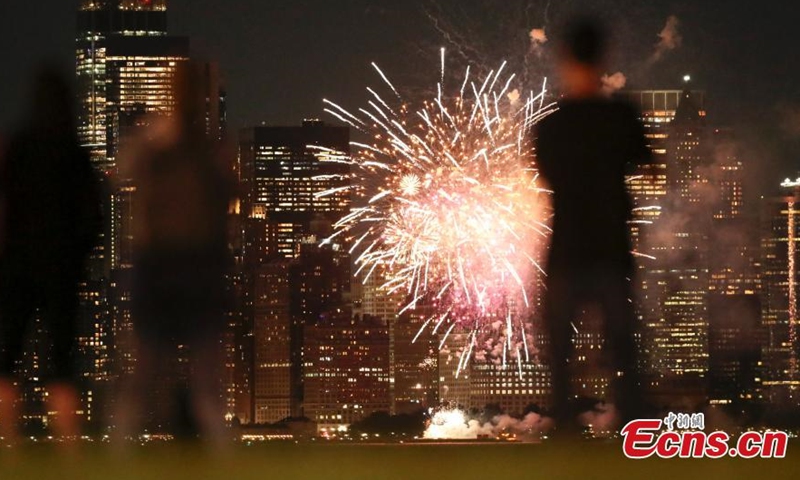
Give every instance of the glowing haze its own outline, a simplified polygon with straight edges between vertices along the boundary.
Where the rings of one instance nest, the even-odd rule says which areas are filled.
[[[461,439],[476,439],[483,436],[492,437],[505,433],[519,436],[521,440],[534,440],[540,438],[543,433],[551,429],[553,425],[552,419],[540,415],[536,413],[529,413],[520,419],[508,415],[502,414],[483,422],[476,418],[470,416],[462,410],[453,408],[442,408],[431,412],[431,419],[424,433],[423,438],[434,440]]]
[[[537,254],[549,232],[545,219],[547,193],[538,185],[529,133],[530,127],[556,107],[544,103],[546,82],[538,93],[521,94],[513,88],[515,75],[505,73],[505,63],[483,78],[474,78],[467,67],[465,74],[450,84],[445,68],[446,58],[442,49],[440,77],[434,97],[417,105],[406,102],[379,67],[372,64],[383,83],[384,96],[368,87],[372,99],[355,114],[325,99],[327,113],[372,137],[368,143],[353,142],[351,190],[358,206],[335,225],[335,233],[326,242],[338,237],[348,238],[357,268],[356,274],[364,283],[373,275],[383,274],[385,294],[401,293],[408,299],[400,314],[426,305],[433,314],[426,319],[420,333],[428,327],[442,336],[440,349],[452,331],[470,332],[469,341],[460,354],[459,372],[478,349],[505,362],[518,364],[529,357],[528,321],[531,305],[532,274],[538,269]],[[490,348],[485,336],[493,336],[496,345]],[[317,196],[333,195],[336,191],[324,191]]]

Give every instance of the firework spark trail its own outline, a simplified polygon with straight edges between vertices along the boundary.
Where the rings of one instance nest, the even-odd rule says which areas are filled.
[[[545,216],[548,192],[539,188],[528,131],[534,124],[557,107],[545,104],[546,87],[525,97],[507,95],[516,76],[504,74],[506,63],[482,78],[473,78],[468,67],[462,81],[447,83],[445,51],[441,49],[441,73],[434,98],[414,107],[406,103],[380,67],[371,64],[395,98],[389,101],[372,88],[367,88],[373,99],[355,114],[325,99],[327,113],[373,137],[369,143],[352,142],[352,192],[363,201],[334,225],[334,236],[347,235],[358,271],[364,282],[379,271],[384,277],[383,291],[406,294],[406,302],[399,313],[409,312],[424,304],[434,313],[425,320],[414,341],[429,327],[441,335],[440,349],[452,332],[468,332],[469,343],[462,352],[457,374],[467,365],[474,348],[498,320],[506,325],[502,334],[504,364],[510,357],[522,371],[522,356],[530,360],[526,331],[533,277],[542,271],[536,250],[550,231]],[[317,193],[321,197],[342,192],[341,188]],[[458,90],[450,93],[444,85],[456,83]]]

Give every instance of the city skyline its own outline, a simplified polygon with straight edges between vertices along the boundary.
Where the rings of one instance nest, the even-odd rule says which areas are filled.
[[[454,320],[438,331],[450,311],[439,296],[420,294],[420,276],[405,297],[383,283],[397,267],[383,257],[369,265],[377,278],[357,274],[356,236],[334,234],[338,222],[359,207],[349,189],[357,180],[352,161],[367,152],[369,168],[381,167],[368,152],[381,152],[382,130],[365,146],[357,124],[367,124],[334,105],[334,115],[297,115],[317,101],[318,86],[330,87],[325,76],[311,75],[278,100],[243,104],[242,78],[225,55],[211,56],[194,42],[202,33],[176,35],[170,20],[187,13],[158,0],[85,0],[73,8],[73,49],[78,97],[77,132],[96,169],[109,184],[105,238],[90,256],[90,278],[81,287],[83,377],[94,383],[83,393],[81,415],[96,424],[114,426],[109,400],[114,381],[134,371],[138,355],[128,337],[134,329],[131,306],[136,186],[116,162],[131,140],[143,140],[157,118],[173,117],[178,100],[172,86],[183,69],[203,58],[201,117],[209,141],[239,146],[225,158],[225,168],[236,175],[237,194],[228,211],[227,252],[233,267],[226,274],[225,290],[233,297],[225,312],[224,412],[218,412],[230,423],[257,425],[291,423],[305,417],[316,424],[317,434],[341,433],[378,413],[411,415],[447,404],[469,410],[494,409],[519,416],[550,409],[551,376],[538,351],[550,341],[540,328],[528,335],[525,329],[542,321],[540,291],[529,300],[537,307],[521,315],[504,293],[501,300],[508,316],[490,312],[479,322],[508,324],[508,347],[499,326],[480,357],[470,357],[478,335]],[[779,124],[787,138],[771,153],[759,153],[762,139],[746,127],[751,118],[730,106],[746,101],[710,79],[673,81],[677,72],[690,70],[692,56],[680,57],[691,34],[676,20],[668,20],[655,51],[639,73],[627,62],[629,85],[605,77],[606,86],[636,104],[655,160],[626,178],[636,212],[630,229],[639,264],[634,289],[642,372],[653,404],[690,409],[706,404],[739,409],[774,407],[774,414],[790,414],[800,405],[797,322],[800,187],[788,160],[775,152],[793,144],[791,124]],[[614,375],[599,362],[604,339],[589,307],[574,318],[577,376],[572,381],[576,396],[602,401]],[[445,83],[444,50],[430,69],[426,51],[440,52],[424,34],[414,46],[421,66],[416,73],[390,62],[398,87],[412,104],[430,93],[418,86],[426,71],[440,72]],[[531,30],[522,56],[512,60],[522,79],[552,72],[543,31]],[[470,28],[469,20],[454,17],[434,28],[455,51],[453,63],[459,66],[481,58],[482,52],[452,45],[452,36]],[[38,347],[26,356],[23,370],[34,386],[25,400],[42,400],[38,368],[47,363]],[[365,85],[357,74],[330,91],[331,97],[359,106],[352,88]],[[520,323],[525,360],[518,346],[509,368],[512,317]],[[402,147],[384,156],[413,154],[379,118],[366,114]],[[792,93],[776,91],[764,95],[787,103],[787,122],[792,123]],[[560,91],[558,84],[542,96],[543,116]],[[405,177],[409,197],[417,196],[419,179]],[[366,15],[388,16],[391,9],[371,5]],[[521,136],[513,161],[529,156]],[[28,418],[47,425],[49,412],[35,412]],[[292,12],[302,20],[311,4],[302,2]],[[450,10],[432,1],[425,16]],[[184,362],[187,345],[175,344],[175,354]],[[332,18],[352,12],[353,5],[331,12]],[[386,111],[396,115],[380,96],[370,91]],[[376,209],[366,221],[386,221]],[[426,146],[417,156],[439,155]],[[359,63],[368,49],[348,58]],[[532,275],[525,290],[541,280]],[[368,199],[370,204],[383,198],[382,192]],[[392,91],[396,87],[375,67]],[[385,46],[388,58],[400,52]],[[465,308],[458,316],[478,315]],[[387,113],[372,102],[379,116]]]
[[[760,6],[761,15],[749,16],[750,2],[676,2],[666,6],[631,0],[595,2],[574,1],[544,9],[550,2],[532,1],[528,19],[509,21],[521,2],[510,2],[503,8],[493,8],[489,5],[468,7],[461,17],[453,15],[452,2],[429,0],[405,3],[361,0],[340,5],[330,2],[226,2],[225,8],[209,0],[191,1],[174,0],[169,3],[171,34],[192,36],[197,54],[219,60],[230,95],[230,117],[233,130],[265,121],[269,124],[296,124],[304,118],[321,116],[322,98],[337,98],[354,105],[366,96],[358,80],[370,74],[370,62],[377,61],[408,86],[428,85],[432,79],[420,78],[419,69],[407,69],[405,58],[425,67],[435,65],[440,45],[454,51],[426,13],[438,14],[462,30],[474,28],[475,19],[490,13],[502,36],[490,39],[491,28],[475,31],[474,45],[486,44],[486,55],[497,61],[517,55],[525,47],[526,29],[548,26],[555,29],[561,17],[588,9],[603,11],[620,28],[616,33],[625,48],[609,65],[609,73],[623,72],[632,88],[680,88],[680,77],[689,72],[696,87],[708,91],[715,122],[730,118],[747,136],[761,166],[754,181],[761,190],[778,191],[770,171],[782,178],[798,174],[793,152],[798,149],[798,97],[792,81],[800,76],[794,63],[782,61],[781,50],[790,43],[792,5]],[[0,124],[10,129],[24,104],[24,77],[42,57],[53,59],[70,69],[73,63],[74,12],[80,2],[45,0],[41,2],[10,2],[1,6],[25,33],[17,39],[17,29],[3,29],[4,43],[10,45],[25,37],[25,48],[10,49],[10,61],[19,67],[9,73],[7,88],[0,91],[5,108],[0,117]],[[655,68],[644,68],[668,16],[679,18],[680,45],[664,54]],[[39,8],[49,11],[45,19],[34,12]],[[38,29],[49,31],[49,35],[36,35]]]
[[[624,478],[794,478],[800,455],[800,65],[793,59],[800,3],[719,0],[0,0],[5,66],[0,92],[0,478],[331,479]]]

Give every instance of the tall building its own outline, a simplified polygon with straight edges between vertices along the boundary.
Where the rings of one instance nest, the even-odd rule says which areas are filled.
[[[315,326],[321,322],[328,322],[336,318],[351,318],[352,309],[346,293],[349,288],[349,266],[348,259],[328,245],[320,245],[321,238],[312,235],[301,244],[299,256],[291,262],[290,281],[292,287],[290,295],[291,321],[291,369],[292,391],[292,416],[297,417],[306,415],[305,410],[304,388],[306,359],[306,330]]]
[[[105,164],[115,185],[111,190],[107,251],[113,321],[115,331],[118,372],[126,374],[133,371],[136,355],[132,342],[133,328],[131,313],[131,269],[133,265],[133,253],[132,220],[135,213],[136,187],[130,180],[119,176],[116,169],[119,152],[124,150],[131,139],[142,140],[142,135],[157,117],[171,115],[174,110],[175,99],[172,84],[178,69],[189,60],[189,41],[186,37],[116,35],[105,40],[105,74],[106,78],[104,120],[107,132],[105,142]]]
[[[136,208],[136,186],[128,179],[120,177],[116,168],[118,157],[132,137],[141,140],[155,118],[173,115],[175,100],[172,86],[176,73],[187,65],[190,55],[188,37],[170,36],[167,27],[167,0],[82,0],[77,15],[76,44],[76,73],[78,92],[78,135],[82,145],[89,150],[93,164],[102,175],[108,194],[104,205],[107,221],[103,240],[90,259],[90,277],[81,293],[81,313],[83,320],[81,339],[82,352],[87,356],[84,377],[105,380],[134,371],[136,354],[132,340],[131,296],[132,238],[131,220]],[[205,129],[211,138],[223,139],[226,122],[225,95],[216,63],[204,64],[200,87],[206,96]]]
[[[763,353],[764,370],[762,382],[765,394],[770,404],[782,409],[796,408],[800,403],[800,375],[798,371],[798,357],[800,353],[800,344],[798,340],[798,295],[800,291],[800,220],[800,179],[793,181],[787,179],[782,185],[783,196],[763,200],[762,211],[762,239],[763,325],[767,338]]]
[[[305,415],[304,383],[307,377],[305,370],[309,360],[306,343],[307,331],[320,323],[329,324],[333,319],[350,318],[350,309],[343,298],[343,285],[340,280],[345,269],[336,263],[337,257],[329,246],[319,246],[315,240],[304,243],[299,256],[294,259],[278,258],[255,268],[252,312],[255,361],[253,369],[254,406],[255,410],[253,417],[257,423],[272,423],[288,417],[300,417]]]
[[[252,311],[253,319],[254,358],[253,375],[253,404],[254,412],[251,417],[255,423],[273,423],[291,416],[292,389],[291,348],[290,279],[290,260],[279,259],[257,267],[253,273],[253,307]]]
[[[128,300],[129,287],[125,278],[112,279],[112,265],[125,260],[120,243],[122,213],[128,209],[129,193],[126,188],[116,192],[111,177],[121,138],[139,122],[142,114],[153,110],[149,105],[160,102],[162,108],[167,108],[164,91],[169,82],[158,69],[169,69],[175,56],[185,59],[188,54],[188,41],[176,39],[166,40],[169,46],[153,43],[152,38],[167,39],[166,2],[162,0],[137,1],[127,0],[82,0],[77,13],[75,51],[78,107],[77,129],[80,142],[88,151],[109,195],[104,200],[107,228],[99,245],[90,255],[88,280],[80,287],[80,330],[79,337],[80,371],[89,389],[84,392],[86,419],[100,419],[105,413],[98,414],[98,409],[109,408],[104,403],[111,389],[110,380],[121,371],[130,370],[132,357],[126,335],[130,328]],[[119,350],[126,352],[119,356],[115,353]]]
[[[402,313],[390,326],[392,353],[394,389],[392,407],[392,413],[411,413],[439,405],[439,371],[438,364],[440,344],[438,333],[431,327],[423,328],[426,322],[434,313],[433,308],[423,302],[414,309],[410,309]]]
[[[248,313],[253,329],[255,422],[275,422],[287,416],[300,416],[303,412],[303,355],[304,329],[315,324],[324,314],[345,307],[349,299],[351,267],[349,253],[340,238],[321,247],[316,246],[332,233],[332,225],[350,211],[349,172],[349,128],[329,126],[318,120],[308,120],[298,127],[255,127],[242,130],[240,136],[238,168],[241,196],[239,207],[242,224],[242,258],[244,274],[249,277],[252,291],[252,307]],[[281,304],[286,303],[286,314],[266,316],[261,307],[263,300],[260,284],[264,269],[271,270],[278,265],[285,266],[285,278],[292,288],[281,293]],[[267,370],[283,379],[283,373],[289,374],[286,395],[286,414],[282,417],[265,413],[262,382],[269,382]],[[271,349],[275,329],[286,332],[286,348]],[[263,360],[262,355],[269,355],[269,363]]]
[[[683,93],[675,118],[669,130],[667,175],[668,194],[664,201],[661,216],[655,226],[656,236],[652,240],[647,253],[655,257],[644,274],[645,288],[650,301],[645,303],[645,338],[643,343],[647,345],[654,389],[661,403],[670,403],[680,398],[703,402],[706,394],[705,384],[708,371],[708,299],[709,277],[708,238],[711,218],[708,214],[708,199],[704,193],[709,181],[706,172],[710,162],[709,154],[710,140],[704,117],[705,113],[697,99],[688,91]]]
[[[710,128],[706,123],[705,98],[703,91],[677,90],[628,92],[626,96],[642,108],[642,118],[654,157],[652,165],[640,167],[628,180],[635,208],[632,230],[635,251],[641,253],[635,286],[637,315],[642,322],[641,347],[644,353],[642,367],[655,402],[664,405],[687,400],[695,404],[710,399],[713,403],[728,404],[758,398],[755,367],[760,359],[753,349],[761,337],[756,320],[760,314],[757,238],[744,209],[745,168],[734,129]]]
[[[241,267],[240,259],[236,257],[234,266],[226,277],[226,297],[229,303],[225,315],[226,327],[223,340],[224,354],[224,376],[222,380],[224,392],[225,414],[227,422],[237,422],[241,424],[247,424],[252,422],[253,403],[252,393],[253,351],[253,328],[249,321],[251,317],[247,315],[252,305],[252,297],[247,276]]]
[[[341,430],[375,412],[389,411],[391,400],[390,396],[389,353],[389,330],[384,320],[371,317],[352,317],[346,313],[338,315],[332,315],[305,330],[305,415],[316,422],[320,432],[333,432]]]
[[[735,129],[715,128],[711,134],[713,166],[710,170],[711,198],[704,206],[710,208],[711,226],[707,239],[712,247],[708,250],[709,263],[708,332],[709,358],[708,389],[710,403],[720,405],[738,405],[751,404],[760,400],[760,389],[758,383],[763,337],[761,326],[761,281],[757,271],[759,258],[757,222],[745,214],[745,169]]]
[[[100,170],[107,170],[110,122],[107,100],[109,83],[114,84],[107,69],[108,41],[118,37],[129,37],[138,38],[167,36],[166,0],[82,0],[77,18],[76,53],[76,67],[79,104],[78,131],[80,140],[90,151],[92,159]]]
[[[705,95],[702,91],[676,90],[627,92],[626,97],[639,105],[654,159],[651,165],[638,168],[628,181],[635,208],[632,232],[634,248],[640,254],[635,285],[637,315],[641,322],[642,369],[654,402],[661,405],[690,406],[709,400],[716,405],[755,401],[759,396],[757,364],[761,361],[756,347],[762,339],[758,320],[761,311],[758,241],[753,219],[745,215],[744,202],[745,167],[735,130],[725,128],[711,128],[706,124]]]

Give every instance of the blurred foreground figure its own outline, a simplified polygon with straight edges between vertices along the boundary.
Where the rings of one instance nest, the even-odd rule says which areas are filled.
[[[552,242],[549,256],[545,321],[550,340],[549,358],[552,374],[556,428],[563,432],[577,430],[575,407],[571,403],[568,365],[572,350],[572,322],[582,307],[598,305],[603,315],[605,352],[609,355],[614,374],[612,380],[613,402],[623,422],[636,417],[643,401],[636,369],[635,330],[630,288],[633,266],[628,229],[632,206],[626,190],[625,177],[627,165],[649,161],[651,155],[634,107],[603,97],[601,78],[606,40],[602,28],[591,21],[576,21],[567,27],[561,46],[559,67],[565,96],[559,103],[559,110],[540,122],[536,136],[536,154],[540,172],[553,191],[554,219]]]
[[[178,70],[174,86],[176,109],[172,117],[152,117],[140,136],[130,141],[130,150],[120,158],[120,179],[131,181],[136,190],[133,199],[133,240],[134,274],[132,292],[134,332],[138,352],[134,378],[123,390],[119,414],[121,434],[139,434],[142,428],[161,429],[179,437],[194,438],[199,434],[212,441],[221,439],[224,426],[220,387],[224,297],[224,276],[226,268],[226,222],[231,183],[226,161],[218,142],[206,137],[205,97],[200,88],[199,67],[191,64]]]
[[[54,70],[44,69],[35,79],[31,115],[23,129],[9,141],[0,164],[0,347],[0,412],[1,434],[8,439],[16,435],[16,421],[19,417],[15,407],[19,393],[13,377],[16,364],[22,357],[25,336],[31,334],[35,318],[40,318],[52,341],[52,365],[43,367],[46,376],[48,409],[56,412],[54,435],[72,438],[80,433],[76,413],[79,405],[75,381],[75,359],[77,328],[77,289],[84,272],[85,258],[97,241],[102,226],[99,187],[86,152],[79,145],[73,122],[72,95],[67,80]]]

